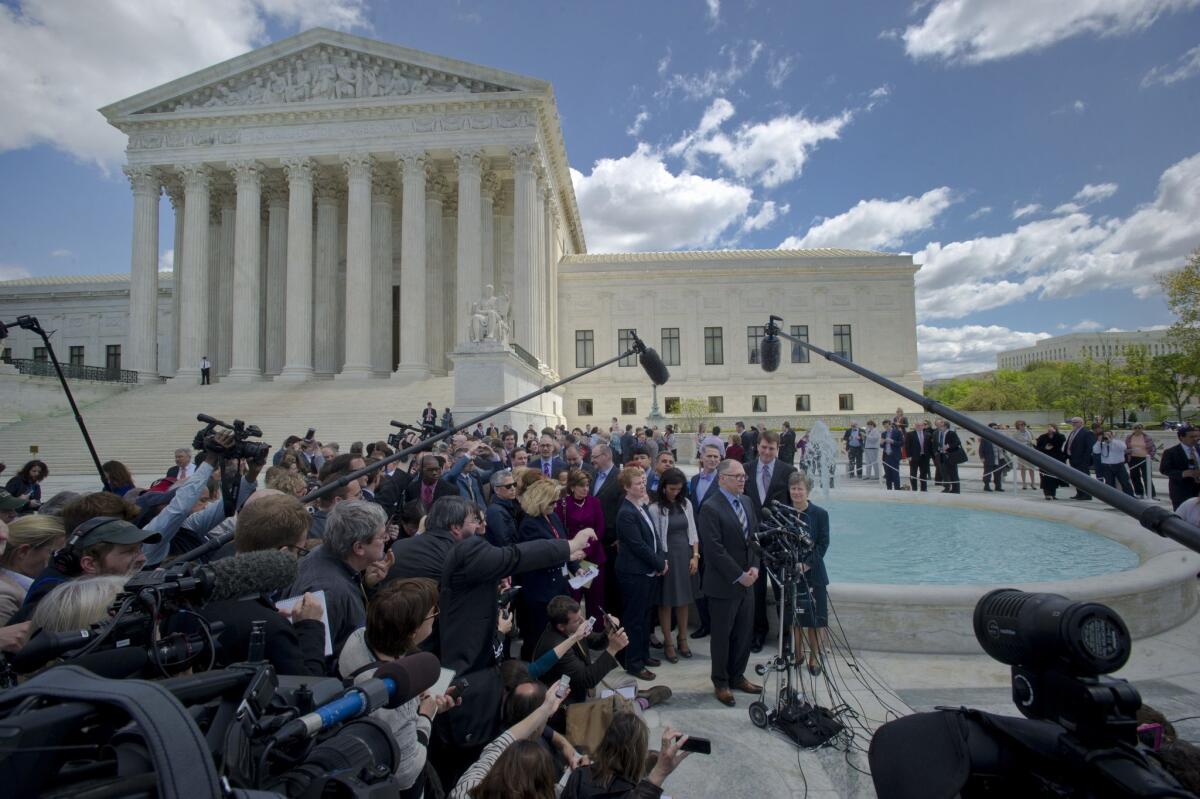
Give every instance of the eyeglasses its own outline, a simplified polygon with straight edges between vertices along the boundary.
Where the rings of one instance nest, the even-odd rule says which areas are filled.
[[[499,484],[495,487],[498,489],[509,488],[515,488],[515,482],[511,482],[504,484]]]
[[[745,481],[748,479],[746,473],[733,475],[727,474],[721,476],[731,479],[735,481]]]
[[[425,618],[425,620],[429,620],[436,619],[440,613],[440,609],[435,605],[430,612]]]
[[[310,554],[310,550],[309,550],[303,546],[297,545],[290,545],[285,548],[293,553],[299,560]]]

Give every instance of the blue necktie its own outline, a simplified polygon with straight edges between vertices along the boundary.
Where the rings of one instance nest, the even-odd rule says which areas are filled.
[[[741,503],[740,499],[735,498],[732,504],[736,514],[742,527],[744,536],[748,534],[748,522],[745,511]]]

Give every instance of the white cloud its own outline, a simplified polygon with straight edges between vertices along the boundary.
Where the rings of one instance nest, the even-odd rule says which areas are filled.
[[[633,122],[626,130],[627,133],[635,138],[639,136],[644,125],[652,116],[643,107],[636,116]]]
[[[775,89],[780,89],[787,78],[794,69],[794,58],[787,56],[777,56],[772,54],[769,59],[766,75],[768,83]]]
[[[660,154],[643,142],[626,157],[596,161],[589,176],[571,169],[572,178],[589,248],[592,252],[609,252],[686,249],[713,246],[726,230],[732,229],[744,220],[752,201],[751,189],[720,178],[708,178],[686,172],[674,175],[664,164]]]
[[[1072,107],[1075,112],[1081,114],[1086,110],[1086,103],[1080,99],[1076,99],[1072,104]]]
[[[923,377],[929,379],[994,369],[996,364],[995,357],[998,352],[1014,348],[1029,346],[1050,335],[1043,332],[1023,332],[1000,326],[967,325],[958,327],[937,327],[919,324],[917,330],[918,364]]]
[[[751,40],[747,43],[736,43],[722,46],[718,51],[718,56],[726,61],[721,68],[710,68],[698,74],[673,73],[667,76],[670,63],[670,50],[658,64],[658,73],[665,78],[663,86],[655,95],[661,98],[668,97],[677,91],[690,100],[704,99],[722,94],[727,91],[750,71],[761,56],[764,46],[761,41]]]
[[[158,272],[169,271],[173,271],[174,251],[173,249],[169,249],[160,253],[158,261]]]
[[[1074,195],[1071,202],[1061,204],[1054,209],[1055,214],[1068,214],[1075,213],[1090,205],[1108,198],[1114,195],[1118,189],[1118,185],[1114,183],[1105,183],[1103,184],[1087,184],[1078,192]]]
[[[902,35],[907,55],[916,60],[934,58],[954,63],[978,64],[1043,49],[1063,40],[1082,35],[1117,36],[1145,29],[1163,14],[1200,6],[1200,0],[1087,0],[1083,2],[1061,2],[1042,0],[937,0],[920,23],[906,28]]]
[[[821,141],[838,139],[842,128],[852,120],[854,112],[846,111],[839,115],[821,120],[810,120],[801,113],[781,115],[761,123],[742,123],[731,135],[724,132],[721,127],[734,116],[735,108],[726,98],[714,99],[706,110],[697,129],[687,134],[669,148],[669,154],[683,157],[693,169],[702,156],[711,156],[739,179],[759,181],[765,187],[776,187],[799,176],[810,153]]]
[[[0,280],[13,280],[31,277],[32,273],[26,268],[20,265],[0,263]]]
[[[741,228],[741,233],[746,233],[767,228],[779,217],[787,214],[791,207],[786,204],[778,207],[774,201],[764,201],[760,207],[758,213],[747,217]]]
[[[1167,86],[1177,82],[1191,78],[1200,73],[1200,45],[1197,45],[1179,57],[1173,65],[1163,65],[1154,67],[1146,73],[1141,82],[1141,87],[1146,88],[1157,84]]]
[[[829,247],[838,247],[868,249],[885,249],[898,247],[914,234],[929,229],[941,213],[955,201],[951,189],[943,186],[926,192],[919,197],[910,196],[894,201],[878,199],[864,200],[840,215],[822,220],[801,237],[788,237],[779,245],[781,249],[799,249]]]
[[[976,220],[992,212],[993,210],[991,206],[982,206],[968,216],[968,220]]]
[[[52,250],[49,256],[57,258],[66,258],[71,257],[74,255],[73,251],[63,248]]]
[[[1140,297],[1158,292],[1155,276],[1184,264],[1189,253],[1200,244],[1200,152],[1167,168],[1161,175],[1155,198],[1124,218],[1094,219],[1083,211],[1028,222],[1005,234],[947,243],[931,242],[913,256],[916,263],[923,265],[916,278],[918,313],[922,319],[956,318],[1030,297],[1049,298],[1069,297],[1088,291],[1118,288],[1131,290]]]
[[[1100,323],[1089,319],[1085,319],[1071,327],[1074,332],[1092,332],[1101,330],[1105,327]]]
[[[1041,210],[1041,205],[1037,203],[1031,203],[1013,210],[1012,219],[1019,219],[1033,214]]]
[[[318,25],[346,28],[365,26],[365,0],[213,0],[203,3],[166,3],[155,0],[69,3],[52,0],[21,0],[17,6],[0,5],[0,100],[7,112],[0,116],[0,152],[48,143],[79,158],[109,168],[123,159],[125,136],[107,124],[95,108],[240,54],[266,42],[268,21],[287,28],[305,28]]]
[[[715,25],[719,21],[720,13],[720,0],[705,0],[706,4],[706,15],[710,22]]]

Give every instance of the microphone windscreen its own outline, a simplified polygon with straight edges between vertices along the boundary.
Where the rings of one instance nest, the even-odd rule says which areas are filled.
[[[390,696],[386,707],[394,709],[416,697],[434,685],[440,676],[441,668],[440,661],[434,654],[427,652],[420,652],[387,662],[380,666],[372,676],[377,679],[390,678],[396,683],[396,691]]]
[[[781,355],[781,339],[777,336],[767,335],[760,343],[760,362],[763,371],[768,373],[776,371],[779,367]]]
[[[658,385],[662,385],[668,382],[670,376],[667,367],[658,354],[653,348],[647,348],[639,355],[639,360],[642,367],[654,384]]]
[[[263,550],[214,561],[205,566],[214,573],[214,586],[208,601],[221,601],[261,593],[270,593],[286,589],[296,581],[298,567],[296,558],[288,553],[277,550]]]

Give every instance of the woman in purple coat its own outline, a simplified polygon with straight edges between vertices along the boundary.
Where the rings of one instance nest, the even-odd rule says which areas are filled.
[[[580,469],[571,469],[568,475],[565,492],[556,505],[556,514],[563,521],[568,540],[583,529],[592,529],[600,535],[605,528],[604,516],[599,500],[590,494],[591,480],[587,473]],[[588,615],[596,615],[604,600],[604,565],[606,558],[603,543],[599,537],[587,545],[584,559],[597,565],[601,573],[584,589],[572,589],[571,594],[576,601],[585,601]]]

